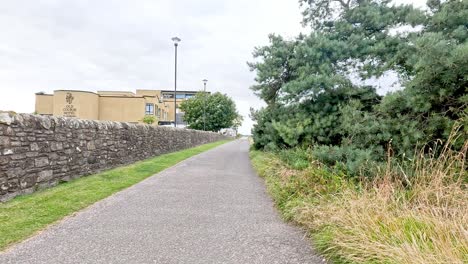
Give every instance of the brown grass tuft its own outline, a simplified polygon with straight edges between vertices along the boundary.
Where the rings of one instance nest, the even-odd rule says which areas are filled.
[[[340,263],[468,263],[468,177],[466,159],[468,139],[460,151],[454,151],[449,144],[456,139],[453,132],[447,144],[429,151],[422,151],[408,164],[398,164],[389,158],[388,164],[373,181],[345,182],[330,174],[329,170],[314,165],[304,170],[292,170],[271,156],[262,164],[274,164],[266,174],[258,172],[266,177],[268,183],[274,182],[274,189],[270,183],[269,188],[283,212],[293,220],[310,230],[314,245],[328,258]],[[282,208],[281,204],[293,205]]]
[[[468,263],[468,195],[466,183],[467,177],[465,162],[468,145],[468,140],[460,152],[454,152],[446,144],[439,155],[432,153],[428,156],[421,152],[409,170],[414,176],[409,179],[402,170],[398,173],[395,167],[388,166],[385,174],[359,191],[349,189],[332,198],[315,205],[305,204],[297,209],[296,221],[312,230],[321,230],[327,226],[332,237],[324,251],[358,263],[373,261],[381,263]],[[411,186],[404,186],[402,178],[409,182]],[[320,233],[315,237],[320,239]]]

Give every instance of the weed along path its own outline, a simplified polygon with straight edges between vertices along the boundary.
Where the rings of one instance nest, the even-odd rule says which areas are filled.
[[[322,263],[320,258],[315,256],[303,232],[295,227],[286,224],[281,220],[265,190],[262,180],[254,172],[249,162],[247,140],[236,140],[190,158],[135,185],[103,200],[48,228],[39,234],[0,253],[0,263],[269,263]]]

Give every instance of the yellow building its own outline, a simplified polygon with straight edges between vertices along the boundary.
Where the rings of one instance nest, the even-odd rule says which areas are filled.
[[[174,91],[166,90],[136,90],[136,93],[123,91],[102,91],[94,92],[74,90],[57,90],[52,94],[36,93],[36,99],[35,110],[37,114],[58,116],[73,117],[84,119],[118,121],[122,122],[141,123],[143,118],[147,115],[154,115],[160,123],[174,123]],[[192,91],[177,91],[176,97],[177,103],[177,107],[182,101],[194,96],[198,92]]]

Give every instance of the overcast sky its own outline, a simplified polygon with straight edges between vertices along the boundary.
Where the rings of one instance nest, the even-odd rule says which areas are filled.
[[[182,39],[179,48],[178,89],[191,90],[203,89],[202,79],[208,78],[208,90],[226,93],[234,99],[238,109],[245,119],[240,133],[250,133],[252,123],[248,118],[249,107],[259,108],[262,104],[249,89],[253,82],[254,74],[249,71],[246,62],[252,60],[253,47],[268,44],[268,33],[277,33],[287,37],[294,37],[300,32],[308,32],[300,26],[301,17],[298,0],[238,0],[232,1],[210,0],[3,0],[0,6],[0,110],[10,110],[30,113],[34,111],[34,93],[41,91],[51,93],[56,89],[107,90],[134,91],[138,89],[173,89],[173,68],[174,52],[171,38],[176,35]],[[418,5],[424,1],[418,0]]]

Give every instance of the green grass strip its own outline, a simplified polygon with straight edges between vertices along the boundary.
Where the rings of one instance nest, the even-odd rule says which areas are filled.
[[[43,229],[48,225],[57,221],[98,201],[109,196],[165,169],[170,167],[183,160],[225,143],[230,140],[223,140],[216,142],[207,144],[188,149],[159,156],[135,163],[131,165],[113,169],[96,174],[84,177],[27,195],[19,196],[5,203],[0,203],[0,251],[11,245],[25,239]]]

